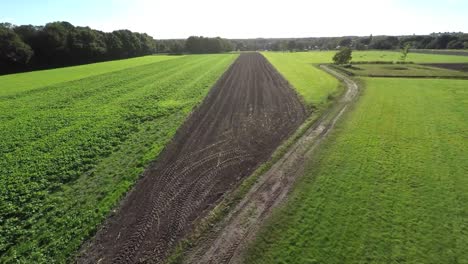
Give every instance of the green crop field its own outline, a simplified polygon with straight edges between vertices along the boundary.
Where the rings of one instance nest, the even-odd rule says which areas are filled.
[[[211,87],[238,55],[232,54],[217,55],[198,55],[179,57],[158,56],[38,72],[34,72],[1,77],[9,83],[0,96],[0,189],[0,263],[20,262],[24,263],[65,262],[96,229],[123,195],[132,185],[150,161],[154,160],[190,112],[204,97]]]
[[[247,263],[468,263],[468,176],[467,136],[468,126],[468,81],[462,80],[380,78],[364,78],[365,90],[354,107],[338,125],[307,167],[305,174],[298,182],[288,202],[275,212],[248,251]]]
[[[0,97],[19,94],[19,93],[55,84],[79,79],[134,67],[166,60],[179,58],[182,56],[175,56],[159,55],[157,56],[148,56],[114,61],[97,63],[56,69],[14,74],[0,76]]]
[[[346,72],[356,76],[381,77],[437,77],[456,78],[468,78],[468,72],[459,71],[427,66],[423,65],[413,64],[357,64],[350,67],[338,66],[338,70],[339,69]]]

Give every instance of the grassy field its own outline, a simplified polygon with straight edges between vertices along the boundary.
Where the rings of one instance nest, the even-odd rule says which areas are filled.
[[[148,56],[114,61],[97,63],[56,69],[6,75],[0,77],[0,98],[6,96],[16,95],[20,93],[55,84],[84,78],[134,67],[172,59],[180,58],[180,56],[175,56],[160,55],[156,56]]]
[[[468,56],[444,55],[412,53],[410,52],[408,55],[407,60],[416,63],[464,63],[468,62]],[[401,55],[400,52],[388,51],[353,51],[353,61],[399,61]]]
[[[468,120],[468,88],[466,80],[363,78],[366,87],[355,107],[338,126],[308,165],[305,175],[300,179],[287,204],[278,210],[262,230],[256,241],[249,249],[246,263],[468,263],[468,179],[465,174],[468,170],[467,142]]]
[[[468,56],[468,50],[466,49],[424,49],[420,49],[416,50],[411,50],[411,52],[419,53],[432,54],[454,55]]]
[[[0,263],[19,262],[28,263],[65,262],[94,231],[120,198],[132,185],[150,161],[154,160],[190,112],[204,97],[211,87],[238,55],[201,55],[187,56],[124,69],[77,80],[40,87],[11,96],[0,97],[0,199]],[[32,85],[46,77],[33,73],[16,75],[18,84],[26,79]],[[96,65],[81,66],[82,72],[90,73],[95,71]],[[67,69],[57,69],[56,75],[62,74]],[[109,62],[111,68],[120,62]],[[103,71],[106,64],[98,64]],[[79,76],[70,70],[70,75]],[[47,71],[53,76],[54,71]]]
[[[357,64],[350,67],[338,66],[337,68],[341,70],[349,73],[356,76],[378,77],[440,77],[453,78],[457,77],[461,78],[463,77],[468,78],[468,72],[459,71],[440,68],[421,65],[415,64]]]
[[[264,55],[274,66],[291,84],[303,98],[306,104],[310,107],[314,106],[315,107],[319,106],[327,101],[329,95],[337,92],[340,83],[335,78],[321,70],[316,66],[305,61],[303,56],[296,56],[300,53],[289,53],[269,52],[265,52]],[[323,53],[313,53],[313,55],[319,56],[318,61],[321,61]]]
[[[314,51],[310,52],[264,52],[262,53],[294,87],[303,98],[305,102],[308,106],[319,106],[328,100],[330,94],[336,94],[339,90],[339,82],[331,76],[317,68],[317,65],[323,63],[332,63],[332,58],[336,51]],[[468,62],[468,56],[423,54],[409,53],[407,60],[417,63],[461,63]],[[401,53],[392,51],[353,51],[353,61],[398,61]],[[439,73],[444,72],[443,68]],[[451,73],[456,75],[459,73]]]
[[[309,64],[332,63],[332,58],[337,51],[312,51],[310,52],[296,52],[292,53],[288,52],[264,52],[263,54],[267,56],[271,54],[279,58],[285,57]],[[468,63],[468,56],[445,55],[425,54],[409,53],[407,59],[407,60],[415,63]],[[401,55],[399,52],[391,51],[353,51],[352,56],[354,62],[373,61],[399,61]]]

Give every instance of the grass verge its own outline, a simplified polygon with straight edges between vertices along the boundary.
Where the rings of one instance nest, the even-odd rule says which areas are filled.
[[[467,106],[468,91],[464,80],[430,80],[365,78],[366,87],[355,105],[320,148],[318,154],[310,162],[303,177],[297,183],[288,202],[276,211],[260,232],[259,236],[249,248],[246,263],[464,263],[468,261],[465,246],[468,242],[467,224],[468,182],[465,176],[468,165],[466,156]]]

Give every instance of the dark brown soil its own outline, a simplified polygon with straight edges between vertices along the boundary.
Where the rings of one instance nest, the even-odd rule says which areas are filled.
[[[344,74],[325,65],[319,67],[343,82],[347,88],[346,92],[311,125],[305,132],[271,168],[259,177],[254,185],[250,190],[231,212],[207,234],[199,241],[195,242],[194,246],[185,254],[183,263],[198,264],[233,264],[244,263],[244,256],[250,242],[254,240],[259,229],[276,207],[285,202],[290,191],[295,183],[296,179],[302,175],[308,160],[315,157],[315,150],[334,128],[336,123],[354,102],[358,94],[359,90],[358,84]]]
[[[455,70],[464,72],[468,72],[468,63],[433,63],[431,64],[424,64],[424,65],[441,68],[452,70]]]
[[[159,161],[149,167],[142,178],[124,200],[116,214],[112,216],[83,251],[77,263],[161,263],[172,248],[190,231],[195,220],[208,212],[224,194],[236,186],[242,178],[253,172],[258,165],[267,160],[277,146],[293,132],[306,118],[306,110],[295,93],[288,84],[266,59],[260,53],[243,53],[214,86],[204,101],[179,130],[171,143],[161,155]]]

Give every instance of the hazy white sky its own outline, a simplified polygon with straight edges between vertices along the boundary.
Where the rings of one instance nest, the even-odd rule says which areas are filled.
[[[434,32],[459,31],[468,32],[468,0],[447,0],[443,1],[423,0],[408,1],[400,0],[320,0],[238,0],[234,1],[212,0],[132,0],[76,0],[72,1],[58,0],[0,0],[0,21],[7,21],[16,24],[34,24],[38,25],[53,21],[68,21],[75,25],[86,26],[106,31],[126,28],[134,31],[145,32],[156,38],[185,38],[191,35],[218,36],[229,38],[286,37],[302,37],[383,34],[393,35],[410,34],[428,34]]]

